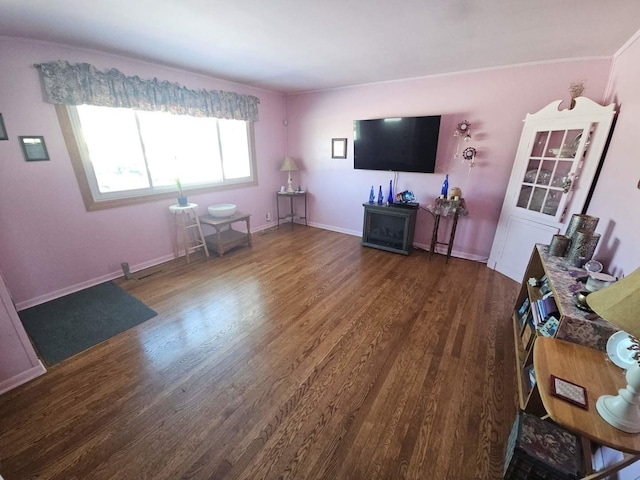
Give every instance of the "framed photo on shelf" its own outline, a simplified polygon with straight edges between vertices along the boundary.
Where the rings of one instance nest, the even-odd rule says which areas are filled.
[[[19,136],[20,144],[26,161],[46,161],[50,160],[43,136]]]
[[[347,138],[332,138],[332,158],[341,159],[347,159]]]
[[[8,140],[8,136],[7,132],[3,119],[1,112],[0,115],[0,140]]]

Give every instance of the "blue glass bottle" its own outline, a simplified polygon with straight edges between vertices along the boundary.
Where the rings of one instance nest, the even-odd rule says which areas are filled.
[[[378,205],[383,203],[383,197],[382,188],[383,187],[379,186],[379,190],[377,200]]]
[[[369,203],[372,204],[375,202],[375,197],[374,188],[372,185],[370,192],[369,199]]]
[[[441,192],[441,196],[444,196],[445,200],[447,198],[449,186],[448,181],[448,174],[446,174],[445,177],[444,181],[442,185]]]
[[[390,180],[389,187],[389,192],[387,202],[389,204],[393,204],[393,187],[392,180]]]

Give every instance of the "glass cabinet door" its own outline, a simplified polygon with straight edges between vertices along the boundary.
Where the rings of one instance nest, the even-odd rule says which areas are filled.
[[[563,100],[556,100],[534,113],[527,113],[517,148],[490,255],[487,264],[513,279],[521,280],[533,247],[537,243],[548,244],[552,236],[565,231],[567,221],[573,214],[580,213],[587,203],[602,156],[615,114],[615,104],[601,105],[585,97],[576,97],[574,108],[563,108]]]
[[[566,194],[570,191],[572,182],[588,142],[583,140],[583,136],[590,131],[586,129],[546,130],[535,131],[528,156],[528,164],[521,182],[516,207],[543,215],[560,219],[566,199]]]

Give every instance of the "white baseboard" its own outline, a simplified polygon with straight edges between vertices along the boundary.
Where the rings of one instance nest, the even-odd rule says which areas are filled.
[[[40,360],[37,365],[12,377],[7,379],[0,382],[0,395],[29,381],[47,372]],[[0,480],[3,478],[0,475]]]
[[[121,269],[102,276],[27,300],[16,304],[16,309],[20,311],[55,299],[123,276]],[[149,261],[134,265],[130,267],[132,273],[161,264],[174,259],[174,255],[170,254]],[[312,222],[308,222],[309,226],[339,233],[360,237],[362,234],[362,230],[353,230]],[[487,258],[469,254],[454,249],[451,256],[466,259],[483,263],[487,263]],[[277,226],[277,222],[271,222],[252,229],[252,233],[256,233],[261,231],[270,229]],[[429,250],[429,246],[417,243],[413,245],[427,251]]]
[[[16,304],[16,309],[20,311],[55,299],[88,288],[123,276],[122,270],[118,270],[93,279],[42,295]],[[131,271],[133,272],[161,264],[174,259],[174,255],[170,254],[152,260],[131,266]]]
[[[345,229],[338,227],[312,222],[309,222],[309,226],[310,226],[322,229],[336,232],[359,237],[363,235],[361,230],[354,231],[356,230]]]
[[[309,222],[309,225],[314,227],[345,234],[361,237],[363,232],[359,230],[357,231],[344,229],[336,227],[313,222]],[[482,256],[469,254],[452,248],[452,257],[461,258],[482,263],[487,263],[487,258]],[[429,251],[430,245],[423,244],[414,242],[414,246],[428,252]]]

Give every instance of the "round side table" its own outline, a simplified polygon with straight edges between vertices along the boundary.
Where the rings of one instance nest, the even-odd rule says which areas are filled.
[[[198,205],[194,203],[189,203],[183,206],[177,204],[169,206],[169,212],[174,216],[175,236],[175,258],[179,259],[180,248],[183,249],[188,263],[190,263],[189,254],[203,247],[206,257],[210,257],[197,213]]]

